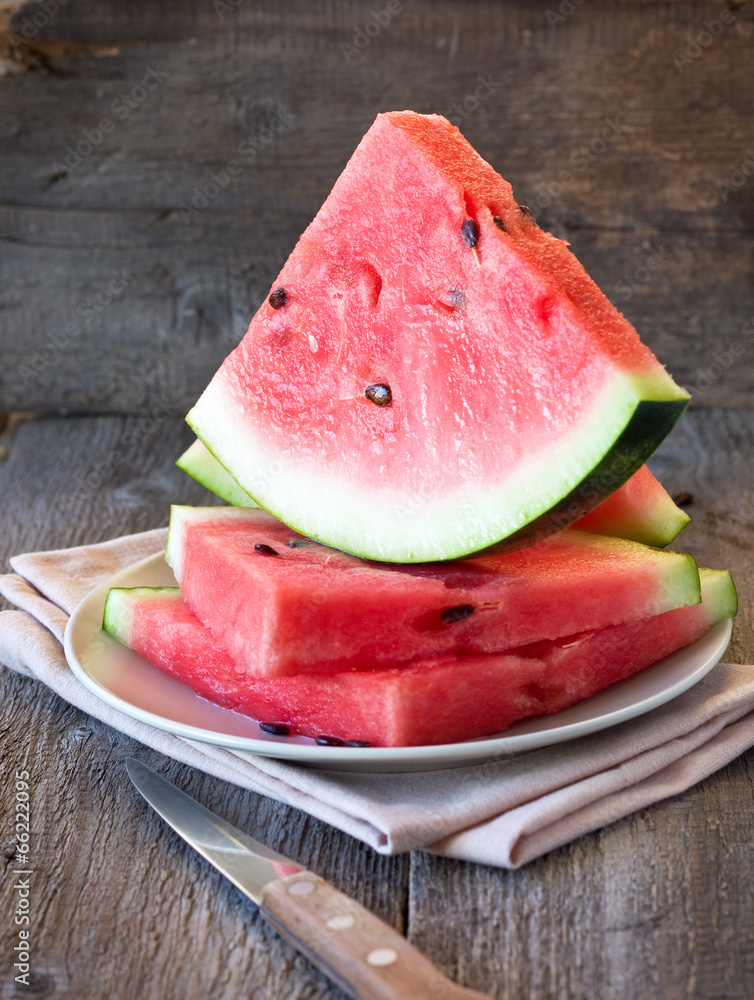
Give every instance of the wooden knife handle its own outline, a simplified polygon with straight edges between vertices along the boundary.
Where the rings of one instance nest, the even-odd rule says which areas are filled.
[[[358,1000],[491,1000],[477,992],[461,988],[441,974],[425,956],[412,947],[404,937],[355,901],[310,872],[303,871],[265,886],[262,902],[262,913],[272,926],[340,986]]]

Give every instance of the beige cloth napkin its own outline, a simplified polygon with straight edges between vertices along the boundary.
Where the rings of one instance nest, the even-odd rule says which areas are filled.
[[[0,591],[22,610],[0,612],[0,661],[15,671],[41,680],[68,702],[155,749],[213,775],[300,808],[389,854],[418,849],[513,869],[550,850],[668,796],[682,792],[754,745],[754,667],[720,664],[696,686],[667,705],[631,722],[561,745],[479,765],[412,773],[365,773],[314,769],[179,738],[132,719],[102,702],[76,679],[65,660],[61,642],[69,615],[92,588],[129,564],[164,548],[166,532],[160,529],[91,546],[19,555],[10,561],[15,573],[0,577]]]

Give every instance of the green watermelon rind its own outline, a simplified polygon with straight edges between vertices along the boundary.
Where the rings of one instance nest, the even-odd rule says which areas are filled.
[[[238,484],[231,475],[219,462],[200,440],[196,440],[176,461],[176,465],[202,486],[231,505],[242,507],[257,507],[254,501]]]
[[[700,582],[703,601],[709,608],[709,622],[711,627],[722,621],[735,618],[738,612],[738,594],[730,572],[726,570],[715,570],[704,567],[699,567]]]
[[[672,542],[690,522],[690,518],[663,489],[659,495],[645,502],[641,510],[629,517],[622,517],[619,524],[614,516],[609,523],[599,528],[599,533],[625,538],[650,546],[664,548]],[[175,463],[210,492],[234,506],[253,507],[257,506],[198,438]],[[583,530],[597,531],[597,527],[585,526]],[[571,526],[581,528],[581,524],[575,523]]]
[[[103,612],[103,630],[123,644],[128,646],[128,638],[131,633],[132,617],[132,606],[142,598],[153,597],[161,591],[172,591],[176,588],[159,588],[137,587],[135,588],[113,588],[108,591]]]
[[[658,505],[657,509],[648,513],[647,521],[643,522],[633,519],[625,524],[624,529],[626,536],[644,544],[656,547],[665,547],[673,542],[691,521],[690,517],[673,502],[672,507],[668,504]]]
[[[673,428],[688,405],[688,399],[675,401],[644,400],[639,403],[627,425],[608,453],[577,485],[553,507],[505,539],[507,543],[532,542],[565,527],[597,506],[593,501],[596,494],[604,498],[624,484],[646,461]],[[684,512],[676,508],[680,516],[672,528],[674,532],[665,544],[669,544],[680,532],[690,519]]]
[[[103,615],[103,630],[123,644],[128,645],[131,629],[131,609],[123,591],[116,595],[116,591],[112,588],[107,595]]]
[[[620,518],[620,522],[612,515],[597,528],[578,521],[571,526],[578,529],[625,537],[649,546],[664,548],[674,541],[690,522],[690,516],[673,501],[669,494],[664,491],[652,500],[647,501],[641,511],[637,510],[634,514]],[[600,506],[595,510],[599,512]]]
[[[642,378],[629,372],[615,373],[605,384],[591,413],[568,435],[533,457],[529,469],[520,467],[500,485],[486,488],[478,484],[464,496],[456,493],[451,498],[392,495],[335,475],[329,477],[297,460],[295,440],[292,435],[285,453],[266,445],[245,416],[221,368],[186,418],[199,439],[258,505],[300,533],[349,553],[379,561],[406,563],[435,561],[461,557],[500,543],[517,544],[559,530],[593,508],[634,474],[671,430],[687,406],[690,398],[663,373],[658,377]]]

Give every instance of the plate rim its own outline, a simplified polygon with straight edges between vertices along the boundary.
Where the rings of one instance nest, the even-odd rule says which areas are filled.
[[[102,620],[105,599],[110,588],[121,586],[134,575],[155,573],[158,569],[170,573],[162,551],[158,551],[120,570],[92,589],[73,611],[65,629],[64,648],[66,659],[74,674],[90,692],[115,709],[132,718],[179,737],[294,763],[325,768],[376,770],[419,770],[439,767],[466,766],[554,745],[607,729],[645,714],[674,699],[696,684],[723,658],[733,630],[731,618],[719,623],[702,638],[590,697],[597,698],[606,691],[633,680],[646,671],[686,654],[703,643],[711,647],[707,654],[691,672],[663,689],[622,707],[594,717],[527,733],[488,736],[463,742],[405,747],[371,747],[361,748],[331,747],[290,742],[282,738],[245,737],[197,727],[141,708],[116,695],[90,675],[80,660],[75,647],[85,636],[88,644],[107,635],[100,629],[92,633],[91,618]],[[551,722],[576,707],[571,707],[541,718]],[[142,660],[152,670],[163,673],[160,668]],[[590,699],[575,703],[582,708]],[[200,701],[212,704],[193,692]]]

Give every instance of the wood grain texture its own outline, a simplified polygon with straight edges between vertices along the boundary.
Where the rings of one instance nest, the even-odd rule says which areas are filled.
[[[751,407],[754,292],[751,285],[754,146],[752,131],[752,5],[690,0],[575,5],[565,18],[552,0],[491,2],[409,0],[372,38],[372,4],[350,0],[313,5],[301,0],[190,4],[173,0],[135,7],[108,0],[93,7],[73,0],[47,21],[30,2],[9,18],[20,70],[0,78],[0,341],[0,408],[143,412],[158,404],[182,413],[191,405],[244,327],[377,111],[404,107],[449,114],[473,144],[509,179],[544,227],[569,240],[587,269],[701,406]]]
[[[0,839],[4,869],[0,884],[0,998],[18,1000],[29,994],[15,987],[7,957],[13,944],[11,800],[6,793],[13,768],[31,770],[35,874],[33,886],[35,995],[64,1000],[143,1000],[340,999],[343,995],[263,924],[255,908],[156,819],[129,784],[122,762],[129,754],[143,759],[231,822],[277,848],[353,897],[402,933],[450,979],[503,1000],[541,1000],[748,1000],[754,993],[754,857],[754,752],[750,751],[696,787],[511,872],[416,853],[411,857],[386,858],[314,818],[175,764],[72,708],[37,684],[0,669]],[[75,544],[166,524],[168,502],[206,503],[209,496],[172,464],[190,438],[180,419],[108,416],[11,420],[0,443],[6,449],[0,467],[0,547],[4,557],[23,550]],[[754,663],[754,468],[754,414],[735,410],[689,412],[657,453],[652,467],[672,493],[690,492],[692,523],[675,543],[709,566],[731,568],[742,600],[728,659]]]

